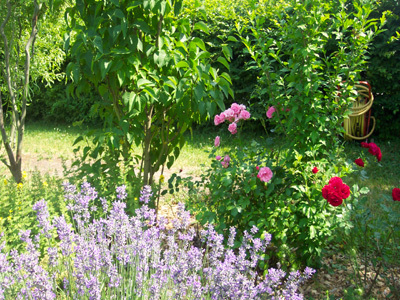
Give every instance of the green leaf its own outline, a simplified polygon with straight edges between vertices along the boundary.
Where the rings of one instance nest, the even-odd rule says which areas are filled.
[[[183,1],[181,0],[179,0],[175,2],[174,7],[174,12],[175,16],[178,16],[180,13],[182,7],[182,3]]]
[[[108,71],[111,67],[112,65],[112,61],[102,61],[100,66],[101,76],[103,80],[105,78]]]
[[[145,33],[150,34],[152,34],[153,33],[151,29],[147,23],[142,20],[135,20],[137,21],[133,22],[133,25],[136,25],[137,29],[138,28]]]
[[[229,61],[230,61],[232,56],[232,50],[229,46],[225,45],[223,45],[222,48],[223,54],[224,52],[225,58]]]
[[[237,42],[239,41],[233,36],[228,36],[228,41]]]
[[[369,188],[367,187],[362,187],[359,192],[361,193],[359,194],[366,194],[370,192]]]
[[[193,39],[192,43],[193,43],[198,46],[198,47],[204,51],[206,51],[206,48],[204,43],[201,39],[196,37],[196,38]]]
[[[95,47],[96,48],[97,48],[100,53],[103,54],[103,45],[102,38],[100,36],[96,36],[93,41],[93,43]]]
[[[316,230],[314,226],[312,224],[310,227],[310,239],[313,239],[316,235]]]
[[[230,69],[229,65],[226,59],[220,56],[221,57],[218,57],[217,61],[224,65],[228,70]]]
[[[187,62],[182,60],[182,62],[181,60],[178,64],[177,63],[175,67],[178,68],[188,69],[190,67],[188,63]]]
[[[154,55],[154,61],[160,68],[167,64],[168,60],[167,58],[168,58],[166,51],[162,50],[155,52]]]
[[[199,102],[201,101],[204,95],[205,90],[204,89],[204,85],[202,83],[198,83],[200,84],[196,85],[194,92],[195,96],[195,99]]]
[[[154,86],[154,84],[150,81],[144,78],[140,78],[137,82],[137,85],[139,89],[143,86]]]
[[[206,33],[207,34],[209,34],[209,30],[207,24],[201,21],[200,21],[196,23],[195,22],[194,30],[200,30]]]
[[[128,12],[136,7],[141,5],[143,2],[144,1],[134,1],[133,4],[131,4],[128,8],[127,6],[127,10]]]

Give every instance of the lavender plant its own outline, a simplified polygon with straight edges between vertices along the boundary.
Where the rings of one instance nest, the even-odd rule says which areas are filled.
[[[46,200],[41,200],[34,205],[38,218],[39,234],[31,238],[31,230],[20,231],[20,238],[27,245],[24,253],[13,250],[6,253],[4,240],[0,248],[0,299],[179,299],[302,299],[302,295],[298,292],[298,287],[316,271],[307,267],[302,274],[297,270],[288,275],[280,269],[269,269],[266,277],[260,277],[256,271],[257,264],[271,239],[270,234],[264,234],[262,238],[254,238],[258,230],[255,226],[248,232],[244,232],[241,245],[237,250],[233,250],[236,233],[235,228],[231,228],[227,249],[223,244],[223,236],[217,233],[211,225],[203,229],[198,236],[193,227],[189,227],[190,215],[181,203],[178,208],[178,217],[169,224],[165,218],[156,218],[155,211],[145,204],[136,211],[136,216],[130,217],[125,212],[126,204],[118,198],[113,202],[110,211],[106,205],[103,218],[91,218],[90,214],[98,193],[88,183],[84,183],[79,192],[74,185],[65,184],[65,200],[72,215],[75,225],[69,224],[63,215],[50,219]],[[45,238],[49,244],[46,253],[40,253],[38,246],[40,241]],[[125,195],[124,188],[116,188],[118,196]],[[151,195],[151,190],[146,186],[145,195]],[[194,246],[194,240],[199,240],[200,246]],[[105,199],[101,199],[102,203],[106,203]]]

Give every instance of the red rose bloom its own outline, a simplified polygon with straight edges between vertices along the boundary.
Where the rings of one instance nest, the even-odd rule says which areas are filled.
[[[382,158],[382,154],[380,149],[379,148],[379,152],[376,157],[377,157],[378,162],[380,162]]]
[[[314,167],[312,170],[313,173],[315,174],[319,171],[317,167]]]
[[[342,204],[344,199],[348,198],[350,194],[350,187],[343,183],[342,179],[338,177],[334,177],[330,179],[329,183],[322,188],[322,194],[323,198],[327,199],[328,203],[329,203],[333,206],[338,206]]]
[[[392,196],[394,201],[400,201],[400,188],[394,188],[392,191]]]
[[[345,185],[347,184],[342,184],[337,190],[337,194],[343,199],[345,199],[349,197],[350,195],[350,190],[349,186]]]
[[[362,159],[360,158],[359,158],[354,161],[358,166],[363,167],[364,167],[364,163]]]
[[[365,142],[361,142],[361,146],[364,148],[369,148],[369,144]]]
[[[325,199],[327,199],[328,203],[329,203],[333,206],[338,206],[342,204],[343,200],[333,187],[330,185],[326,185],[322,190],[322,194]]]
[[[329,184],[333,184],[333,185],[337,184],[341,184],[343,183],[341,178],[339,177],[332,177],[329,181],[328,185]]]
[[[374,143],[369,143],[369,148],[368,152],[374,156],[377,156],[380,151],[380,148]]]

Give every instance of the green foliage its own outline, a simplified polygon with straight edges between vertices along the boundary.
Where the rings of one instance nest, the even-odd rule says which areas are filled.
[[[44,198],[48,201],[49,211],[51,215],[59,215],[67,213],[63,197],[63,192],[60,179],[46,175],[42,177],[39,172],[34,172],[28,176],[26,172],[23,172],[23,181],[18,184],[4,177],[0,181],[0,232],[4,233],[5,240],[7,241],[7,249],[16,249],[20,250],[24,248],[23,244],[18,233],[22,230],[32,229],[33,236],[40,232],[36,225],[36,214],[32,209],[33,204]]]
[[[372,1],[352,2],[353,10],[349,10],[346,1],[336,1],[330,2],[315,0],[302,2],[292,1],[276,6],[273,0],[267,6],[275,12],[272,18],[268,18],[254,9],[252,13],[251,24],[252,35],[248,36],[243,34],[244,27],[237,26],[243,42],[261,71],[259,83],[259,92],[265,106],[274,106],[276,110],[271,121],[278,132],[283,133],[291,144],[302,154],[310,149],[329,149],[336,139],[342,132],[342,123],[355,97],[353,86],[360,78],[360,73],[365,68],[367,47],[377,33],[384,19],[378,20],[368,18],[374,8]]]
[[[362,289],[364,298],[369,298],[371,293],[377,285],[377,280],[378,276],[383,278],[390,290],[390,294],[386,295],[389,298],[394,295],[398,295],[400,291],[400,286],[395,278],[396,271],[399,266],[398,259],[400,236],[399,224],[400,214],[400,210],[399,203],[392,200],[390,196],[382,195],[376,202],[373,208],[368,207],[368,196],[363,197],[359,202],[355,202],[350,208],[350,217],[353,225],[351,229],[340,235],[341,239],[340,242],[346,244],[345,251],[350,254],[349,258],[353,269],[353,276],[354,288]]]
[[[68,97],[66,90],[66,86],[65,82],[56,82],[50,87],[46,87],[44,83],[40,83],[34,88],[39,90],[32,97],[32,101],[27,108],[27,113],[30,117],[30,121],[49,122],[55,124],[66,124],[70,125],[76,122],[80,122],[84,120],[84,124],[93,126],[100,123],[99,117],[92,114],[91,109],[95,102],[95,92],[82,95],[78,98]]]
[[[209,51],[213,59],[212,65],[217,68],[221,68],[231,76],[232,82],[232,86],[235,96],[235,101],[242,103],[252,108],[252,118],[257,120],[263,117],[263,112],[261,108],[257,106],[257,101],[253,100],[255,87],[257,83],[257,73],[254,69],[254,63],[241,42],[236,36],[236,22],[246,26],[249,21],[249,17],[247,12],[250,8],[253,1],[249,0],[242,0],[238,1],[204,0],[200,2],[202,3],[207,19],[207,25],[209,29],[209,34],[205,34],[201,32],[196,33],[206,44],[210,46]],[[182,14],[192,20],[199,20],[199,16],[194,8],[198,1],[194,0],[184,0],[185,5]],[[219,55],[225,51],[232,51],[232,58],[226,61]],[[233,102],[233,98],[225,99],[225,105],[229,105]],[[232,50],[227,50],[227,46]]]
[[[224,106],[223,99],[233,95],[230,85],[231,81],[227,73],[219,74],[218,70],[210,65],[210,55],[203,41],[192,34],[196,31],[208,32],[205,22],[192,23],[186,18],[176,18],[181,9],[182,2],[161,0],[153,1],[112,1],[107,3],[94,1],[77,1],[76,5],[68,11],[67,20],[72,31],[66,42],[66,48],[70,52],[72,61],[67,68],[67,73],[74,83],[71,90],[78,96],[94,87],[100,96],[93,109],[104,121],[104,129],[91,132],[89,136],[93,139],[95,147],[85,147],[82,161],[75,163],[90,175],[97,179],[101,177],[112,181],[114,174],[122,163],[127,182],[141,181],[145,184],[152,184],[154,173],[163,168],[172,166],[185,142],[183,134],[194,122],[198,122],[214,114],[216,108]],[[132,154],[133,145],[139,146],[143,149],[142,154]],[[89,157],[94,161],[85,165],[84,160]],[[224,53],[225,59],[229,59],[228,53]]]
[[[375,99],[372,111],[377,121],[376,132],[381,138],[389,138],[400,135],[400,62],[400,34],[399,36],[400,28],[399,22],[400,14],[400,7],[397,1],[393,0],[386,0],[381,2],[377,10],[371,15],[379,19],[382,15],[386,16],[387,21],[383,28],[384,32],[375,37],[373,42],[369,48],[369,58],[366,70],[364,74],[365,78],[371,83],[373,92]]]

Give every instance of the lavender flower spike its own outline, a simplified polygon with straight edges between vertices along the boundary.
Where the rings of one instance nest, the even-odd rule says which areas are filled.
[[[139,199],[140,201],[146,203],[144,204],[148,204],[153,194],[151,190],[151,186],[147,185],[145,185],[140,193],[141,195]]]

